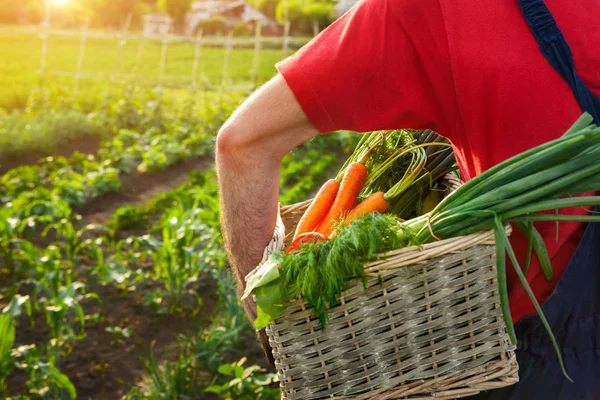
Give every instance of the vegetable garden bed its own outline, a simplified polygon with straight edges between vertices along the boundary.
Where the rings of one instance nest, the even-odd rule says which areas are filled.
[[[210,162],[212,156],[188,157],[159,171],[138,171],[136,167],[145,157],[134,158],[129,170],[120,172],[118,191],[105,194],[95,192],[87,177],[76,192],[71,190],[79,175],[93,177],[80,168],[95,168],[105,161],[122,163],[119,140],[131,138],[131,133],[116,131],[115,140],[105,141],[93,161],[86,157],[54,158],[32,166],[13,169],[3,176],[0,197],[3,202],[2,245],[0,251],[0,330],[6,327],[16,333],[14,342],[0,340],[0,362],[8,362],[0,375],[0,395],[69,398],[76,391],[77,398],[151,398],[168,393],[211,399],[225,398],[239,389],[225,387],[236,371],[247,371],[243,391],[269,399],[279,391],[270,384],[274,376],[256,368],[266,366],[263,354],[237,300],[220,240],[215,174]],[[294,201],[311,193],[335,161],[333,156],[323,159],[320,151],[352,147],[344,142],[354,137],[346,135],[324,137],[299,149],[286,158],[282,179],[282,195]],[[146,123],[135,110],[142,104],[124,104],[121,123]],[[230,111],[217,111],[217,118],[208,129],[214,134],[221,118]],[[159,138],[149,150],[162,153],[165,145]],[[80,198],[78,193],[96,193],[82,202],[64,202]],[[307,163],[314,167],[300,180],[296,171],[305,169]],[[199,143],[212,143],[212,137],[205,135]],[[161,124],[169,122],[161,116],[154,121]],[[169,371],[179,371],[177,377],[167,375]],[[8,353],[3,353],[2,345],[8,345]],[[164,131],[171,136],[172,126]],[[244,364],[243,354],[251,360]],[[130,124],[129,131],[138,129]]]

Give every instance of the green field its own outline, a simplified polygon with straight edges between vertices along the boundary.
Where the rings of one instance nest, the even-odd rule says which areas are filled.
[[[148,40],[136,39],[128,40],[120,50],[118,38],[95,38],[91,37],[86,40],[82,69],[84,74],[91,74],[100,80],[85,80],[81,86],[87,91],[104,91],[110,83],[117,86],[133,80],[142,85],[151,87],[159,81],[162,43],[159,39]],[[3,61],[0,65],[0,107],[11,109],[24,107],[28,95],[39,84],[42,42],[40,32],[25,31],[15,28],[5,27],[0,30],[0,53]],[[182,84],[190,84],[193,70],[195,47],[193,42],[174,41],[168,45],[164,74],[166,81]],[[77,72],[81,38],[76,36],[50,36],[48,40],[47,67],[48,71]],[[219,85],[222,81],[226,50],[222,47],[211,47],[207,45],[202,48],[198,71],[198,82],[214,85]],[[254,50],[245,43],[233,48],[230,58],[228,76],[230,83],[252,84],[252,75]],[[260,51],[259,67],[256,73],[256,83],[264,82],[274,75],[276,71],[274,66],[283,56],[281,49],[267,48]],[[57,86],[67,88],[74,86],[74,78],[65,78],[49,73],[46,79],[50,87]],[[134,78],[130,76],[123,78],[118,74],[139,75]],[[214,38],[208,38],[204,40],[214,42]]]
[[[140,54],[140,40],[128,41],[118,58],[117,39],[88,39],[82,69],[87,73],[108,73],[104,80],[82,80],[77,91],[74,79],[48,74],[40,86],[41,38],[29,29],[0,26],[0,209],[0,398],[22,399],[173,400],[188,399],[275,400],[281,397],[274,371],[266,368],[265,358],[239,302],[223,245],[219,222],[219,203],[213,157],[215,135],[221,125],[252,89],[253,50],[249,42],[232,51],[228,85],[245,85],[245,90],[221,86],[225,49],[207,46],[202,52],[203,86],[157,89],[161,42],[145,42]],[[321,135],[287,155],[281,168],[280,201],[287,205],[308,198],[339,166],[360,136],[349,133]],[[51,36],[48,45],[48,69],[75,72],[80,47],[79,38]],[[194,57],[194,44],[181,42],[169,45],[164,79],[190,78]],[[282,54],[276,42],[262,52],[256,84],[269,80]],[[119,74],[141,74],[137,80]]]
[[[97,110],[99,104],[106,104],[135,95],[139,96],[155,90],[160,79],[161,55],[164,48],[161,39],[143,39],[136,33],[120,47],[117,33],[90,31],[85,45],[79,85],[75,77],[64,75],[76,73],[81,49],[81,39],[75,31],[73,36],[65,36],[66,32],[49,35],[47,50],[47,73],[42,77],[40,73],[42,42],[40,27],[0,26],[0,53],[3,61],[0,65],[0,150],[0,161],[30,153],[45,155],[67,140],[104,135],[109,130],[98,128],[96,120],[90,121],[86,114]],[[203,38],[196,73],[196,88],[191,90],[196,48],[195,42],[171,38],[167,50],[161,92],[184,104],[194,102],[201,107],[216,100],[220,92],[226,92],[241,100],[254,87],[266,81],[276,73],[275,65],[283,56],[279,38],[267,38],[260,53],[257,72],[253,72],[254,59],[253,38],[234,38],[234,47],[230,54],[228,71],[224,77],[224,67],[226,55],[224,36]],[[308,39],[298,39],[293,46],[297,47]],[[39,113],[27,112],[42,107]],[[55,109],[65,107],[70,109],[64,112]],[[13,114],[2,117],[3,110]]]
[[[266,369],[265,359],[237,297],[220,234],[218,193],[213,162],[214,134],[240,100],[226,93],[203,106],[163,95],[138,93],[123,99],[105,99],[86,115],[77,111],[67,99],[51,98],[27,113],[47,133],[70,129],[72,124],[91,125],[104,131],[104,139],[93,153],[47,158],[37,164],[9,169],[0,179],[0,398],[29,399],[170,399],[277,400],[280,396],[273,370]],[[319,136],[285,157],[281,173],[281,202],[287,205],[307,198],[340,164],[359,136],[344,133]],[[0,121],[16,135],[24,129],[21,114],[0,116]]]

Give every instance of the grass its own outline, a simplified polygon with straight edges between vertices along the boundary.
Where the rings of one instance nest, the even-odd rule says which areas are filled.
[[[166,356],[164,349],[143,358],[147,378],[123,383],[133,389],[126,399],[190,398],[278,399],[280,390],[271,382],[275,376],[239,359],[245,353],[258,364],[263,360],[244,337],[253,338],[253,333],[236,296],[220,236],[214,169],[195,173],[203,178],[161,195],[144,206],[129,207],[111,219],[131,217],[147,222],[134,231],[119,230],[119,237],[79,228],[79,218],[53,194],[39,203],[31,201],[45,194],[37,173],[48,166],[56,173],[49,181],[61,187],[62,193],[75,198],[93,186],[82,186],[74,171],[79,167],[91,171],[93,179],[100,177],[102,151],[96,161],[75,156],[67,174],[56,172],[66,160],[47,161],[44,168],[26,167],[5,180],[15,187],[30,186],[26,207],[40,214],[37,227],[47,226],[53,212],[61,218],[50,235],[39,246],[16,234],[14,223],[30,223],[19,212],[16,200],[2,208],[0,223],[0,256],[12,262],[0,268],[0,314],[7,302],[19,305],[26,298],[48,315],[40,320],[36,339],[22,338],[26,324],[15,324],[22,347],[8,358],[0,340],[0,397],[4,398],[3,384],[14,364],[17,373],[28,377],[26,388],[17,377],[7,385],[14,394],[46,393],[45,398],[69,398],[71,387],[83,392],[76,369],[88,368],[80,362],[85,356],[72,346],[76,342],[85,345],[82,327],[73,324],[81,302],[90,338],[105,332],[95,318],[109,319],[108,310],[118,305],[98,289],[102,302],[108,305],[97,314],[83,300],[83,289],[93,298],[92,290],[105,284],[127,293],[128,301],[158,317],[162,312],[184,313],[184,306],[193,318],[199,310],[196,301],[189,304],[189,298],[205,299],[212,321],[198,324],[190,334],[173,326],[173,332],[182,332],[176,344],[162,346],[176,351]],[[40,64],[41,41],[37,34],[20,28],[0,26],[0,106],[0,141],[0,159],[6,155],[60,147],[63,143],[83,136],[114,135],[102,145],[108,161],[121,159],[144,141],[147,130],[162,140],[148,140],[155,156],[164,156],[184,136],[183,144],[206,142],[212,150],[212,135],[222,121],[248,92],[175,89],[157,90],[125,81],[83,82],[76,93],[73,78],[48,77],[40,92],[37,71]],[[147,42],[137,63],[140,40],[128,42],[117,64],[117,39],[89,39],[83,69],[88,72],[120,72],[142,74],[150,84],[158,79],[161,44]],[[286,168],[284,180],[290,201],[306,197],[336,157],[323,158],[317,150],[350,146],[349,137],[320,136],[295,151],[285,162],[301,164]],[[52,37],[49,42],[48,68],[75,72],[79,50],[79,37]],[[191,43],[175,43],[169,47],[165,75],[191,76],[195,48]],[[234,49],[230,62],[231,81],[250,83],[253,49]],[[209,81],[221,82],[224,49],[214,47],[203,50],[203,74]],[[138,337],[127,340],[131,331],[135,335],[137,315],[123,315],[115,335],[130,349],[139,349]],[[267,81],[275,72],[274,64],[282,57],[280,49],[263,50],[257,83]],[[101,384],[119,374],[106,362],[103,370],[93,369],[98,395],[117,398],[110,385]],[[188,277],[181,274],[191,263],[212,277],[213,293],[199,292],[196,269]],[[166,294],[168,280],[180,295],[177,307],[159,307]],[[5,276],[13,273],[29,278],[37,285],[35,291],[18,279],[11,288]],[[163,270],[151,268],[152,254],[162,256]],[[299,176],[306,159],[324,159]],[[114,353],[135,359],[133,353],[126,355],[115,340]],[[5,350],[13,347],[9,331],[4,342]],[[56,355],[75,351],[69,362]],[[6,199],[10,192],[5,184],[0,195]],[[56,296],[73,289],[68,298]],[[156,275],[166,271],[168,278]],[[149,244],[148,251],[138,246]]]
[[[159,40],[129,39],[120,51],[118,39],[88,38],[86,44],[82,70],[86,73],[97,74],[106,74],[105,79],[98,81],[87,81],[80,86],[87,91],[100,91],[107,88],[113,78],[119,73],[140,75],[139,80],[149,85],[154,85],[159,81],[162,45]],[[39,34],[14,27],[1,27],[0,32],[0,53],[3,61],[0,65],[0,107],[8,109],[25,108],[28,96],[39,83],[42,41]],[[80,48],[80,37],[50,36],[48,40],[47,66],[48,70],[76,72]],[[190,84],[193,68],[195,47],[192,42],[174,42],[168,45],[166,63],[164,73],[168,80]],[[220,84],[222,78],[225,59],[225,49],[216,47],[203,47],[200,62],[200,71],[205,83]],[[229,79],[237,83],[242,82],[250,84],[252,80],[253,56],[254,50],[250,48],[233,48],[229,62]],[[283,56],[281,49],[263,49],[260,54],[260,60],[256,78],[257,83],[265,82],[276,73],[275,65]],[[74,78],[50,76],[45,80],[49,86],[71,87],[74,83]],[[122,84],[123,80],[117,79],[117,84]]]
[[[50,155],[55,148],[71,140],[83,138],[99,137],[105,134],[107,130],[83,113],[76,110],[44,110],[37,113],[25,114],[18,112],[4,115],[0,114],[0,161],[7,158],[23,156],[32,152]]]
[[[0,68],[0,160],[32,151],[48,153],[65,141],[87,136],[97,136],[101,133],[90,121],[89,113],[97,110],[97,105],[111,98],[115,101],[125,98],[134,91],[149,91],[159,82],[162,45],[160,40],[130,39],[120,50],[118,38],[109,39],[93,37],[87,39],[82,67],[83,73],[100,79],[83,79],[77,87],[75,77],[47,74],[42,82],[40,75],[42,41],[38,27],[0,26],[0,53],[3,61]],[[238,90],[226,89],[226,96],[235,92],[241,97],[246,96],[253,83],[260,84],[266,81],[276,73],[275,65],[283,56],[280,48],[266,48],[261,51],[258,69],[253,75],[254,50],[245,43],[253,38],[237,38],[239,48],[234,47],[229,60],[228,82],[235,85],[241,84],[245,87]],[[200,105],[214,103],[220,96],[217,92],[222,81],[226,50],[220,46],[211,47],[207,46],[202,48],[197,78],[200,86],[195,92],[188,87],[176,88],[165,87],[161,92],[182,103],[188,103],[193,97]],[[191,42],[174,41],[168,45],[164,74],[166,82],[174,82],[184,85],[191,85],[196,46]],[[80,50],[80,37],[58,36],[49,36],[47,54],[47,67],[49,71],[76,73]],[[39,109],[49,109],[58,111],[38,113]],[[219,42],[220,38],[206,38],[206,41]],[[65,114],[64,108],[76,108]],[[43,97],[39,89],[43,83]],[[91,36],[101,33],[93,31]]]

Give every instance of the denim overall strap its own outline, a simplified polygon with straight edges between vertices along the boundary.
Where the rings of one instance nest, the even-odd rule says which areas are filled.
[[[595,124],[600,124],[600,99],[593,94],[589,88],[587,88],[579,76],[576,72],[571,49],[564,37],[562,32],[557,25],[553,16],[547,7],[543,0],[519,0],[520,7],[542,52],[548,61],[569,85],[583,110],[591,114],[594,118]],[[564,6],[569,8],[569,2],[566,2]]]
[[[575,383],[567,382],[562,373],[553,347],[538,315],[524,317],[515,327],[518,340],[516,353],[519,364],[520,383],[487,393],[487,400],[525,399],[556,400],[591,400],[600,399],[600,223],[588,223],[585,233],[560,280],[551,295],[541,307],[558,342],[567,371]],[[519,0],[522,11],[546,58],[568,83],[583,109],[594,116],[596,123],[600,122],[600,100],[583,83],[576,72],[570,48],[549,10],[542,0]],[[600,211],[598,206],[595,211]]]

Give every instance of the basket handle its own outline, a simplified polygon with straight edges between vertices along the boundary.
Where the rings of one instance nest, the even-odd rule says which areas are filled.
[[[282,249],[284,245],[285,237],[285,226],[282,219],[281,214],[281,210],[282,204],[278,203],[277,219],[275,228],[273,236],[271,240],[267,245],[264,250],[263,257],[260,263],[264,263],[269,257],[273,253]]]
[[[265,263],[269,258],[271,254],[280,250],[284,247],[285,235],[285,227],[281,215],[281,203],[278,203],[278,212],[276,224],[273,235],[269,243],[265,246],[262,259],[259,265]],[[256,332],[257,336],[265,355],[267,361],[271,367],[275,368],[275,361],[274,359],[266,330],[264,328]],[[245,280],[247,281],[249,277],[255,273],[258,267],[245,276]],[[246,299],[247,303],[251,299]]]

